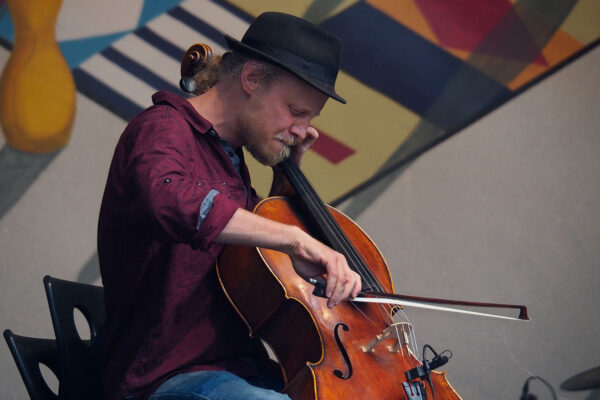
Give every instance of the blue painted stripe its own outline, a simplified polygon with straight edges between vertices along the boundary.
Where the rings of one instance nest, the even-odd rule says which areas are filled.
[[[193,29],[217,43],[223,47],[227,48],[223,33],[209,25],[202,20],[181,7],[177,6],[166,13]]]
[[[106,85],[102,82],[87,72],[80,68],[73,69],[73,74],[76,84],[78,90],[89,98],[125,120],[129,121],[143,110],[141,106],[122,95]]]
[[[336,15],[321,25],[325,28],[340,37],[344,44],[342,64],[345,71],[376,90],[389,96],[419,114],[423,114],[435,100],[446,83],[460,65],[459,60],[389,17],[385,14],[364,3],[360,3]]]
[[[185,53],[185,50],[174,44],[147,27],[143,27],[135,31],[135,35],[157,49],[178,62],[182,62],[181,61]]]
[[[325,29],[340,37],[344,44],[342,66],[345,71],[370,87],[384,94],[437,125],[447,130],[451,130],[473,115],[482,111],[509,95],[509,90],[480,71],[450,54],[364,2],[359,2],[321,24]]]
[[[8,6],[4,6],[0,8],[0,37],[10,43],[14,43],[15,37],[15,32],[14,25],[12,20],[11,15],[8,9]]]
[[[83,62],[109,46],[119,39],[131,33],[131,31],[123,31],[110,34],[71,40],[63,41],[59,43],[60,48],[71,69],[77,67],[83,63]]]
[[[127,56],[116,49],[112,47],[109,47],[100,53],[109,60],[122,68],[129,73],[137,77],[151,86],[158,90],[167,90],[173,93],[180,93],[180,89],[178,87],[164,79],[147,68],[140,63]]]
[[[182,0],[144,0],[143,6],[140,15],[137,26],[139,27],[144,25],[151,20],[167,11],[169,9],[179,4]]]

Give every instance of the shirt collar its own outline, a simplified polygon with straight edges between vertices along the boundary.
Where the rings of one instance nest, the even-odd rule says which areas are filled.
[[[192,128],[200,133],[204,134],[208,132],[212,129],[212,124],[198,113],[191,103],[184,98],[166,91],[157,91],[152,97],[153,104],[157,105],[162,104],[167,104],[171,106],[180,113],[191,126]]]

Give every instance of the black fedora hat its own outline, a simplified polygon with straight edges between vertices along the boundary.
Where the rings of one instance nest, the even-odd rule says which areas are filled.
[[[342,103],[347,102],[335,92],[335,82],[340,64],[342,43],[339,38],[312,23],[291,15],[275,12],[267,12],[258,16],[250,26],[240,41],[226,35],[225,38],[230,49],[263,60],[281,67],[287,70],[330,97]]]

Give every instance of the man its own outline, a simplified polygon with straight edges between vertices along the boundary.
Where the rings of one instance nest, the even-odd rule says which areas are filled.
[[[98,246],[106,306],[107,345],[102,379],[108,398],[283,399],[288,397],[271,390],[281,388],[264,348],[249,337],[248,330],[226,299],[216,278],[215,261],[226,243],[268,248],[288,253],[298,274],[306,278],[326,273],[328,306],[332,307],[360,291],[361,283],[357,274],[350,270],[344,257],[297,228],[265,219],[250,212],[259,200],[252,188],[241,149],[244,145],[260,162],[273,167],[287,155],[298,163],[319,134],[309,124],[319,114],[329,96],[345,103],[335,92],[334,86],[339,66],[341,47],[340,39],[301,19],[281,13],[264,13],[254,21],[240,42],[226,36],[231,52],[224,55],[218,67],[218,80],[207,92],[187,100],[161,91],[153,96],[154,105],[135,118],[127,127],[117,145],[109,174],[99,218]],[[283,187],[283,178],[275,168],[273,194]]]

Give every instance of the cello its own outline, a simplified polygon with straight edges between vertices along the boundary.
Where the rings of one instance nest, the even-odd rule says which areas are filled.
[[[394,315],[399,306],[419,302],[493,307],[516,308],[520,310],[519,320],[529,320],[525,306],[444,300],[395,295],[391,275],[384,258],[372,240],[351,220],[339,211],[323,203],[299,168],[289,158],[279,164],[296,193],[294,197],[270,197],[260,202],[253,211],[257,214],[282,223],[298,226],[345,256],[349,266],[361,276],[363,289],[359,299],[341,303],[333,309],[328,308],[323,294],[325,283],[319,280],[308,281],[296,274],[290,258],[285,254],[269,249],[232,245],[226,246],[217,263],[217,272],[222,286],[231,303],[250,329],[251,335],[259,337],[271,347],[280,364],[286,385],[283,391],[293,399],[344,399],[359,396],[370,399],[461,399],[458,394],[447,381],[445,372],[434,371],[435,365],[442,365],[448,359],[436,353],[431,363],[419,360],[413,328],[409,322],[395,322]]]

